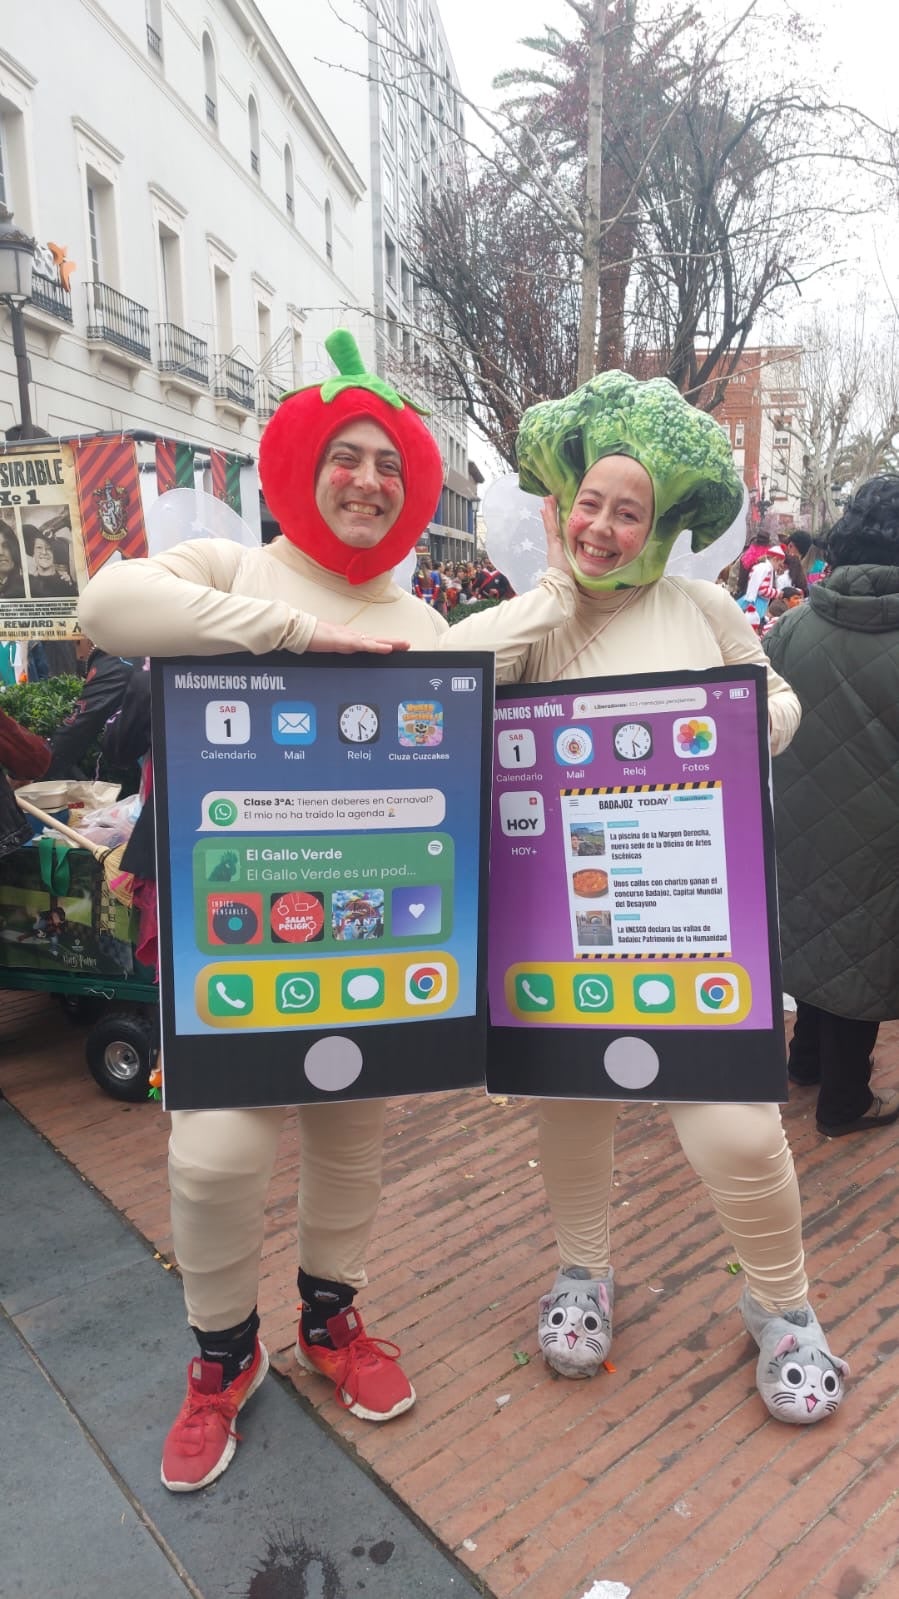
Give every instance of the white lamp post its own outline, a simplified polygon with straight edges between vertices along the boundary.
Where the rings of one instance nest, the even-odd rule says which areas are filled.
[[[33,426],[28,386],[31,377],[25,339],[23,306],[31,298],[35,240],[14,226],[11,213],[0,205],[0,303],[7,305],[10,311],[13,347],[16,363],[21,420],[20,437],[29,438],[37,436]]]

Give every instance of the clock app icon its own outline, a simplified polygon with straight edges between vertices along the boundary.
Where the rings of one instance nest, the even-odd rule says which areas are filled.
[[[344,742],[357,744],[374,742],[380,735],[380,719],[378,707],[363,703],[353,703],[340,707],[338,718],[338,730],[340,739]]]
[[[620,725],[615,729],[613,737],[614,751],[622,761],[644,760],[652,754],[653,744],[651,728],[641,722],[632,721]]]

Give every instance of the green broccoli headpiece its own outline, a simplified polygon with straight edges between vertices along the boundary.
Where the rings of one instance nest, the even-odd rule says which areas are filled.
[[[575,566],[573,554],[567,553],[581,585],[592,590],[611,590],[644,585],[659,579],[678,533],[690,528],[694,554],[715,541],[735,521],[743,502],[743,486],[734,465],[727,433],[707,414],[690,405],[667,378],[640,381],[621,371],[609,371],[593,378],[564,399],[537,404],[524,412],[518,437],[519,482],[523,491],[556,497],[563,533],[583,476],[592,465],[606,455],[624,455],[639,461],[651,478],[654,495],[654,523],[642,552],[606,578],[585,578]]]

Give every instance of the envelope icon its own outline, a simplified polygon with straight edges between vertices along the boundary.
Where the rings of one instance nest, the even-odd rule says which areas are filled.
[[[275,741],[282,744],[299,745],[307,745],[313,743],[316,737],[316,714],[314,705],[301,702],[280,702],[273,707],[272,718],[272,735]]]

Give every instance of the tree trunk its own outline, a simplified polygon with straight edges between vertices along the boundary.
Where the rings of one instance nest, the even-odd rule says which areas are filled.
[[[601,234],[600,228],[603,124],[603,91],[606,19],[609,0],[592,0],[589,30],[589,84],[588,95],[586,189],[584,216],[584,255],[579,333],[577,382],[580,386],[595,374],[596,366]]]

